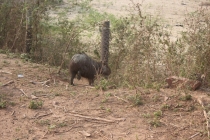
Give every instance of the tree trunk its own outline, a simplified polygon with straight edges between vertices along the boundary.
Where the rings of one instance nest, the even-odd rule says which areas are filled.
[[[25,52],[29,54],[30,54],[30,53],[32,46],[32,10],[31,6],[32,8],[31,4],[27,4],[29,5],[26,11],[26,35],[25,48]]]
[[[101,36],[102,34],[101,39],[101,60],[103,63],[104,64],[108,64],[109,51],[109,47],[110,31],[110,22],[108,21],[104,21],[103,25],[102,26],[101,33],[102,31]]]

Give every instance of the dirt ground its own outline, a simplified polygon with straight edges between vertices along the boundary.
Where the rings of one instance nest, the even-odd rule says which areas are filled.
[[[200,90],[196,91],[184,91],[172,89],[160,89],[160,91],[155,90],[138,88],[134,89],[124,89],[120,88],[114,89],[109,89],[105,91],[95,89],[94,87],[87,86],[88,82],[84,79],[77,81],[75,80],[76,86],[70,86],[67,80],[71,77],[63,71],[61,76],[51,73],[56,73],[57,69],[44,65],[26,62],[22,59],[16,58],[14,54],[0,54],[0,107],[5,107],[0,110],[0,139],[11,140],[38,140],[42,139],[57,140],[81,140],[85,139],[112,140],[182,140],[190,139],[197,140],[208,140],[208,132],[202,106],[197,99],[205,99],[206,110],[208,110],[209,100],[209,92]],[[176,38],[181,30],[185,27],[175,26],[183,23],[186,13],[192,12],[200,8],[201,0],[157,0],[145,0],[143,6],[148,12],[154,15],[159,14],[166,20],[165,24],[172,27],[173,37]],[[122,6],[129,5],[129,1],[125,0],[106,0],[113,3],[109,6],[104,5],[102,0],[98,1],[94,0],[92,4],[102,10],[116,14],[127,14],[122,10]],[[29,106],[36,101],[43,104],[37,109],[30,109]],[[187,100],[185,94],[192,94],[192,99]],[[140,105],[134,105],[138,103],[143,103]],[[137,0],[134,2],[143,2]]]
[[[90,139],[111,140],[178,140],[192,139],[195,140],[207,140],[206,120],[204,116],[202,106],[198,103],[197,99],[203,97],[209,100],[208,93],[201,90],[192,92],[188,91],[185,92],[172,89],[160,89],[160,91],[139,88],[133,89],[109,89],[105,91],[95,89],[94,87],[87,86],[88,82],[84,79],[80,81],[75,81],[76,86],[70,86],[67,80],[70,76],[62,72],[62,76],[58,76],[54,73],[58,70],[48,66],[26,62],[22,59],[16,58],[14,54],[0,54],[0,108],[0,123],[1,127],[0,131],[1,139],[14,140],[37,140],[41,139],[60,140]],[[29,107],[34,102],[38,102],[43,104],[37,109],[30,109]],[[185,93],[192,95],[192,99],[186,100]],[[210,102],[206,102],[208,108]]]

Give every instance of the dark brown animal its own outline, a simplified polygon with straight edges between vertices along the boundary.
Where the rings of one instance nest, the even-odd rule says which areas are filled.
[[[70,62],[70,68],[69,66],[71,77],[70,84],[74,86],[73,81],[76,75],[77,75],[77,79],[80,80],[81,78],[82,77],[87,78],[89,82],[89,85],[92,85],[97,74],[100,74],[106,77],[108,77],[111,73],[111,71],[107,64],[103,64],[102,62],[98,62],[94,60],[84,53],[80,53],[82,54],[75,54],[72,58]]]

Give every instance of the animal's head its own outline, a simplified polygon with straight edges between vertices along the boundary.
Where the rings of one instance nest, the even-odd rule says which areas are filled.
[[[102,75],[105,76],[105,77],[110,75],[111,74],[111,70],[107,63],[102,63],[101,72]]]

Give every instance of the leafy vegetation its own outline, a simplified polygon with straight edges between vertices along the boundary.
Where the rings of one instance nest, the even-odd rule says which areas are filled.
[[[0,109],[6,108],[6,104],[7,102],[1,99],[0,100]]]
[[[129,100],[134,106],[138,106],[143,104],[142,98],[140,94],[135,94],[137,95],[132,95],[126,98],[128,98],[128,102]]]
[[[192,95],[188,94],[181,96],[180,99],[181,100],[185,101],[192,100]]]
[[[33,109],[37,109],[42,108],[43,104],[43,102],[41,101],[30,101],[30,103],[28,107],[28,108]]]
[[[160,127],[161,125],[161,123],[159,119],[155,118],[149,122],[150,125],[156,128],[156,127]]]

